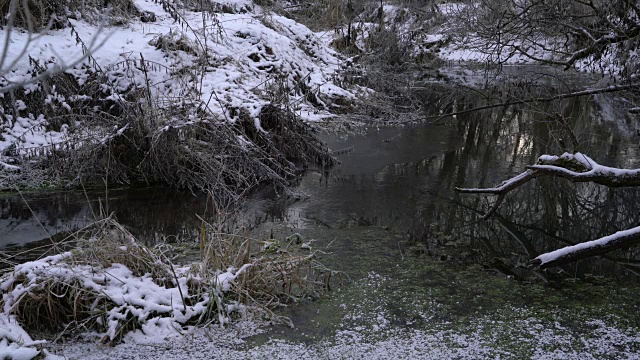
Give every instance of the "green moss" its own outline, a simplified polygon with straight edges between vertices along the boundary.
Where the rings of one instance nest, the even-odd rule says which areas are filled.
[[[336,331],[357,329],[367,343],[383,340],[389,333],[380,330],[382,326],[421,330],[434,334],[448,334],[443,341],[451,341],[450,347],[458,347],[456,336],[467,336],[478,340],[506,358],[532,358],[537,350],[552,351],[556,349],[564,351],[579,350],[584,346],[582,339],[599,339],[598,327],[590,325],[592,321],[599,320],[617,329],[626,329],[631,333],[640,333],[640,285],[623,287],[607,281],[565,281],[556,289],[540,283],[525,283],[484,271],[480,265],[455,263],[424,255],[416,256],[400,252],[397,237],[380,229],[353,228],[336,230],[323,230],[323,234],[301,232],[307,238],[327,238],[327,243],[336,238],[330,249],[332,255],[323,257],[322,261],[332,267],[346,272],[353,280],[319,301],[289,309],[284,314],[293,320],[297,330],[282,329],[282,333],[262,335],[253,340],[261,343],[275,336],[288,340],[312,343],[319,340],[336,341]],[[541,343],[539,337],[548,332],[554,335]],[[315,247],[321,249],[323,240],[318,240]]]

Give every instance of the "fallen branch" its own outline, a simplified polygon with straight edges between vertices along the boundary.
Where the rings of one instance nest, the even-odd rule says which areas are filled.
[[[640,226],[617,232],[614,234],[606,236],[596,240],[589,241],[566,247],[547,253],[540,255],[531,261],[531,265],[543,268],[558,266],[570,263],[593,256],[598,256],[617,249],[626,248],[640,243]]]
[[[640,186],[640,169],[621,169],[601,165],[582,153],[576,152],[575,154],[565,153],[560,156],[542,155],[538,160],[537,164],[528,166],[526,171],[503,182],[498,186],[490,188],[455,188],[458,192],[467,193],[476,193],[498,195],[497,199],[493,205],[482,218],[486,219],[491,217],[497,210],[507,193],[519,187],[534,178],[541,176],[553,176],[565,178],[573,182],[590,182],[611,187]],[[599,256],[611,251],[636,245],[640,242],[640,225],[599,239],[565,247],[558,250],[540,255],[531,261],[532,266],[543,268],[563,265],[593,256]]]

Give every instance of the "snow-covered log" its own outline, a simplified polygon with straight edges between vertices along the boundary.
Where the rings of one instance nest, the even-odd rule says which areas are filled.
[[[568,246],[548,253],[542,254],[531,261],[532,265],[546,268],[566,264],[590,257],[601,255],[614,250],[633,246],[640,243],[640,226],[626,230],[617,232],[613,234],[598,239],[577,244],[572,246]]]

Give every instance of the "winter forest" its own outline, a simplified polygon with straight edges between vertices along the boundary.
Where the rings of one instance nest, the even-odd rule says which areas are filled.
[[[629,0],[0,0],[0,359],[640,359],[640,1]]]

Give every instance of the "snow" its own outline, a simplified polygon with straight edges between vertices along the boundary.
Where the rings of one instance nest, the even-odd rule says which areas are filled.
[[[34,347],[45,343],[47,341],[33,341],[31,338],[17,322],[13,316],[8,316],[4,314],[0,314],[0,359],[25,360],[30,360],[40,354],[40,351]],[[52,360],[61,358],[58,356],[48,356],[45,358]]]
[[[184,337],[173,337],[168,342],[159,337],[144,336],[138,333],[127,336],[124,343],[111,347],[101,346],[90,340],[61,346],[55,351],[69,359],[103,360],[108,359],[212,359],[216,358],[233,359],[456,359],[478,359],[489,358],[512,359],[526,358],[545,359],[585,359],[610,358],[639,359],[638,349],[640,334],[635,330],[619,325],[617,319],[589,319],[580,330],[566,327],[556,321],[537,318],[534,309],[508,307],[497,312],[479,316],[472,316],[457,327],[452,328],[447,324],[429,320],[430,326],[418,329],[393,323],[390,311],[379,306],[367,311],[362,303],[340,306],[347,311],[340,327],[321,338],[309,338],[305,341],[280,339],[273,333],[267,333],[271,338],[265,342],[252,342],[251,337],[265,332],[268,324],[244,321],[233,324],[228,328],[193,329]],[[371,294],[379,294],[376,285],[378,274],[370,274]],[[375,296],[372,301],[385,300]]]
[[[388,305],[388,284],[396,280],[371,272],[357,283],[365,285],[366,300],[338,305],[343,316],[336,328],[320,338],[309,338],[305,340],[282,340],[273,332],[266,333],[270,338],[265,342],[252,342],[250,337],[266,332],[269,325],[258,320],[242,320],[229,323],[225,328],[215,326],[199,328],[183,327],[176,320],[185,314],[177,287],[167,288],[149,281],[149,276],[136,277],[123,265],[115,264],[104,271],[95,268],[90,275],[81,266],[71,269],[64,266],[74,254],[65,253],[18,266],[15,272],[35,281],[44,274],[62,277],[69,276],[83,278],[84,286],[94,286],[125,306],[136,316],[149,312],[173,311],[171,317],[149,316],[140,330],[127,334],[123,342],[114,346],[102,346],[100,334],[86,334],[79,340],[62,344],[52,344],[32,340],[10,315],[0,314],[0,355],[10,354],[15,359],[30,359],[41,353],[36,346],[45,346],[51,353],[43,352],[47,359],[170,359],[293,359],[298,358],[329,359],[338,358],[361,359],[435,359],[522,358],[524,348],[528,358],[547,359],[592,359],[609,356],[615,358],[639,359],[638,347],[640,335],[635,328],[628,329],[617,323],[616,319],[591,319],[580,329],[568,328],[548,318],[537,319],[537,309],[524,307],[500,309],[496,312],[472,315],[461,324],[435,320],[432,316],[439,313],[437,301],[433,300],[432,310],[416,303],[417,315],[425,326],[415,327],[410,324],[397,323],[395,311]],[[221,289],[245,270],[244,266],[239,269],[230,268],[216,276],[216,282]],[[177,268],[178,282],[184,293],[188,295],[185,276],[188,268]],[[238,311],[237,304],[228,304],[228,311]],[[10,284],[6,281],[1,286],[5,292]],[[16,287],[9,295],[24,291]]]
[[[223,292],[228,292],[233,282],[238,276],[245,272],[247,268],[251,267],[251,264],[244,264],[240,269],[236,269],[232,267],[228,268],[226,272],[219,274],[216,279],[216,285],[221,288]]]
[[[162,285],[148,273],[138,277],[124,265],[115,263],[106,269],[96,265],[76,265],[72,263],[74,256],[71,251],[18,265],[13,272],[4,276],[0,285],[2,292],[3,316],[9,318],[19,300],[29,292],[39,289],[44,281],[54,281],[79,287],[101,299],[105,299],[111,305],[105,309],[97,308],[92,310],[105,312],[104,316],[106,329],[104,336],[111,341],[117,337],[121,320],[126,319],[128,314],[133,315],[142,324],[142,333],[151,336],[170,336],[180,334],[189,320],[202,315],[207,311],[211,300],[218,304],[225,304],[224,294],[229,291],[235,279],[250,266],[244,264],[240,269],[230,268],[225,272],[218,274],[211,292],[199,293],[197,278],[190,274],[190,267],[175,268],[176,277],[172,288]],[[218,311],[219,323],[223,325],[229,322],[228,314],[244,309],[242,305],[232,303],[227,305],[226,311]],[[17,338],[3,336],[2,329],[10,330],[8,320],[0,324],[0,339],[5,338],[17,343]],[[27,346],[34,342],[21,334],[27,334],[23,332],[18,334]],[[189,287],[188,282],[195,282],[195,292]],[[95,301],[93,306],[101,306],[99,301]],[[119,249],[126,252],[128,247],[124,246]]]
[[[623,237],[634,236],[640,236],[640,227],[635,227],[633,228],[621,231],[615,233],[598,239],[577,244],[572,246],[568,246],[548,253],[542,254],[534,259],[541,261],[541,265],[554,261],[562,257],[575,252],[591,248],[604,246]]]
[[[577,151],[575,154],[565,153],[558,157],[558,156],[543,155],[539,157],[539,164],[531,166],[531,169],[550,169],[563,172],[574,177],[610,176],[611,177],[635,177],[640,176],[640,169],[622,169],[601,165],[588,156]],[[551,165],[544,165],[548,163],[553,164],[559,160],[575,161],[584,166],[587,171],[579,172],[568,170],[562,167]]]
[[[0,161],[0,166],[4,168],[4,170],[9,171],[16,171],[20,170],[20,167],[13,165],[8,164],[4,162]]]
[[[265,13],[258,8],[251,12],[245,12],[254,8],[250,0],[214,0],[216,4],[228,6],[236,10],[244,9],[245,13],[218,13],[213,15],[181,10],[182,21],[177,22],[158,4],[151,0],[135,0],[136,6],[142,10],[154,12],[158,20],[152,23],[132,22],[128,25],[102,29],[79,20],[70,20],[79,37],[90,47],[92,41],[102,46],[91,52],[92,58],[66,71],[82,83],[91,75],[93,62],[108,73],[109,80],[102,88],[117,99],[132,87],[144,87],[148,78],[154,97],[160,102],[184,98],[185,87],[196,87],[199,92],[196,105],[204,108],[220,118],[234,123],[240,114],[233,109],[243,109],[256,120],[262,107],[270,102],[270,91],[281,81],[293,90],[287,95],[294,110],[306,121],[316,121],[333,116],[325,107],[316,107],[304,101],[304,94],[299,91],[299,82],[303,82],[313,92],[329,98],[336,97],[355,98],[354,93],[333,83],[334,78],[342,63],[343,58],[305,26],[273,13]],[[1,130],[0,151],[15,143],[21,151],[63,143],[74,136],[86,139],[104,139],[110,133],[96,128],[93,132],[47,129],[50,120],[21,104],[11,122]],[[83,58],[82,47],[77,44],[75,36],[69,36],[69,29],[47,31],[31,44],[29,34],[14,30],[8,51],[9,63],[20,54],[26,44],[28,55],[50,66],[68,64]],[[44,105],[68,112],[81,97],[63,95],[53,87]],[[18,59],[14,70],[6,75],[9,81],[25,81],[31,78],[28,56]],[[168,51],[156,48],[155,43],[161,38],[184,41],[192,51]],[[203,56],[207,59],[206,71],[191,76],[189,72]],[[29,84],[29,91],[40,91],[42,84]],[[141,56],[146,62],[146,74],[142,69]],[[189,71],[185,75],[175,75],[184,69]],[[0,30],[0,38],[4,38],[4,30]]]

